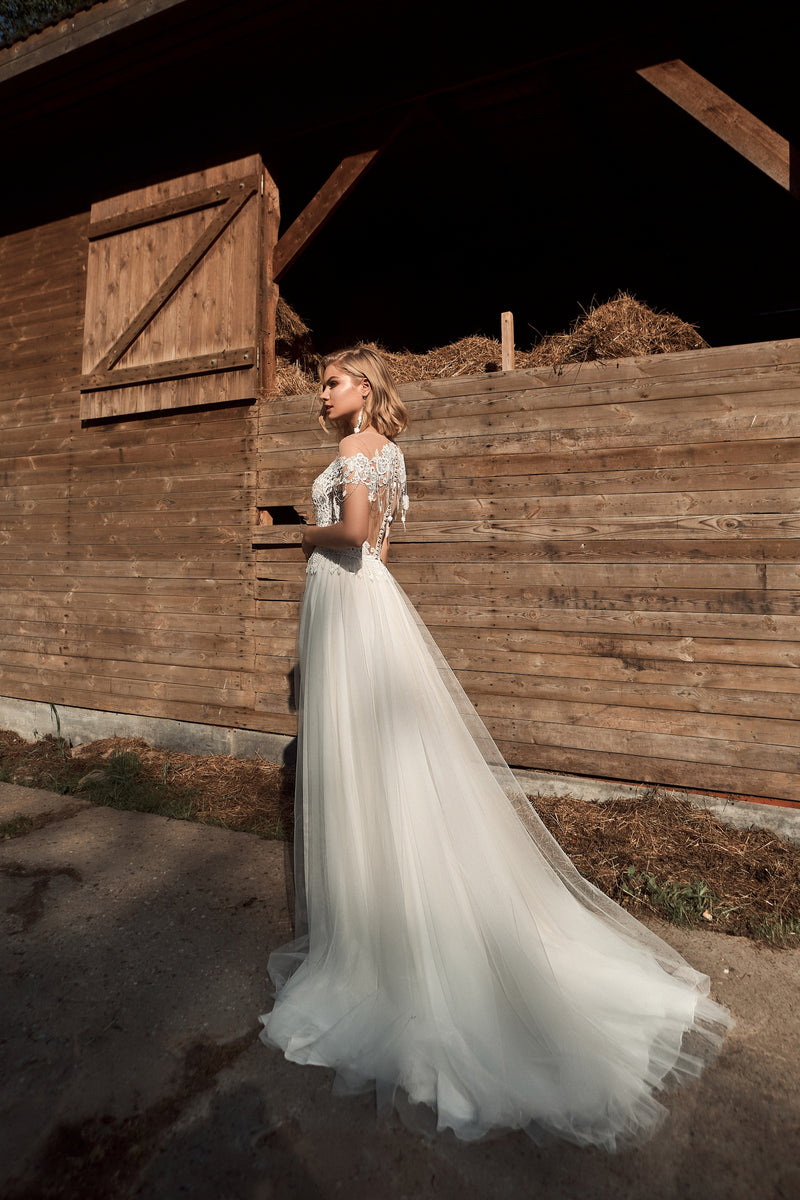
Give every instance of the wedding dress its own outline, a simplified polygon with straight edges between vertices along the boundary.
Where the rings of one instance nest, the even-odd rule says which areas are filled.
[[[582,878],[538,818],[423,624],[379,557],[393,518],[406,516],[405,460],[396,445],[388,441],[378,452],[336,459],[313,485],[317,524],[335,523],[351,488],[368,489],[371,532],[361,549],[315,550],[309,559],[299,632],[300,665],[296,851],[297,940],[270,955],[269,967],[276,998],[261,1036],[295,1062],[336,1068],[336,1091],[375,1088],[380,1107],[403,1099],[432,1109],[438,1126],[471,1140],[497,1128],[523,1129],[538,1140],[545,1130],[575,1142],[614,1148],[653,1131],[666,1112],[656,1095],[667,1083],[698,1074],[730,1024],[728,1012],[708,998],[709,982],[666,944]]]

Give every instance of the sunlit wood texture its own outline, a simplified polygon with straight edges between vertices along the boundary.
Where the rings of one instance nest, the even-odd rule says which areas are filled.
[[[272,728],[273,721],[254,715],[255,691],[252,618],[255,612],[251,530],[255,501],[255,406],[247,400],[222,407],[180,409],[86,425],[80,421],[80,394],[89,213],[0,239],[0,574],[3,602],[0,617],[0,695],[110,711],[245,728]],[[131,261],[131,273],[145,268]]]
[[[394,532],[390,568],[413,601],[508,759],[515,765],[800,800],[800,340],[727,348],[474,378],[427,382],[402,388],[413,421],[402,441],[407,457],[412,501],[407,532]],[[296,525],[262,525],[255,532],[258,563],[258,707],[284,729],[290,716],[287,674],[294,656],[297,608],[304,578]],[[309,484],[334,453],[315,426],[310,395],[268,401],[260,425],[259,504],[309,510]]]
[[[274,370],[274,310],[277,292],[269,270],[278,227],[277,192],[258,156],[118,196],[91,206],[83,353],[81,416],[85,420],[259,398],[270,384]]]
[[[638,74],[785,189],[800,199],[800,180],[797,176],[797,152],[786,139],[678,58],[639,70]]]

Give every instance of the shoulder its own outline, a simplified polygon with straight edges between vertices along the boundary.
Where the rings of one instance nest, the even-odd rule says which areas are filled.
[[[339,443],[338,449],[340,457],[344,458],[351,457],[359,453],[363,453],[363,448],[361,438],[356,434],[352,434],[343,438]]]

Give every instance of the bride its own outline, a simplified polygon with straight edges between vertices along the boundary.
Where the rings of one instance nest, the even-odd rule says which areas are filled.
[[[404,518],[408,503],[404,459],[394,440],[406,425],[406,413],[382,358],[366,346],[329,355],[322,363],[321,420],[342,434],[338,456],[312,485],[316,524],[303,532],[307,577],[299,628],[300,685],[296,819],[297,940],[273,953],[268,964],[276,996],[261,1036],[295,1062],[336,1068],[338,1091],[375,1088],[381,1108],[401,1098],[434,1111],[437,1127],[471,1140],[495,1129],[523,1129],[538,1140],[545,1130],[577,1143],[614,1149],[654,1130],[666,1112],[656,1095],[666,1084],[698,1075],[730,1023],[729,1013],[708,998],[709,981],[656,936],[582,878],[543,826],[429,634],[385,565],[393,521]]]

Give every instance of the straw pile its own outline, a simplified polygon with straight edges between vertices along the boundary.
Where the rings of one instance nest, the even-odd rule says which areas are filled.
[[[565,364],[700,349],[708,345],[693,325],[672,314],[657,312],[628,293],[620,292],[606,303],[590,306],[567,332],[545,336],[529,350],[516,350],[516,369],[557,366]],[[501,343],[480,334],[422,353],[392,352],[370,343],[386,357],[397,383],[481,374],[501,369]],[[291,395],[314,391],[317,386],[316,366],[318,358],[313,352],[308,328],[284,300],[280,300],[278,310],[278,332],[276,344],[278,363],[275,395]]]
[[[695,326],[672,314],[656,312],[628,293],[622,291],[606,303],[594,306],[573,324],[569,332],[546,336],[529,352],[517,356],[519,366],[546,366],[597,360],[605,360],[705,348],[708,344],[700,335]]]

